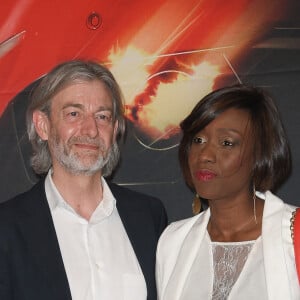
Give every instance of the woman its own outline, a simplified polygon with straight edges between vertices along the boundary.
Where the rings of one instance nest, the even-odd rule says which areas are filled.
[[[259,89],[242,85],[238,85],[214,91],[201,100],[186,119],[181,124],[183,135],[179,148],[179,157],[183,174],[187,184],[199,197],[208,201],[209,209],[191,218],[173,223],[165,231],[160,239],[157,251],[157,283],[160,300],[227,299],[266,299],[277,300],[300,299],[300,292],[296,271],[290,225],[290,219],[296,207],[286,204],[272,193],[290,174],[291,162],[289,146],[277,108],[271,98]]]

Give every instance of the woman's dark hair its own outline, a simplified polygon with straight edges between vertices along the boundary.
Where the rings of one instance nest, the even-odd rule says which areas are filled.
[[[194,191],[194,186],[192,180],[188,163],[189,152],[192,140],[198,132],[203,129],[221,113],[231,108],[244,110],[249,113],[251,122],[254,140],[254,162],[252,174],[252,181],[258,191],[275,190],[290,175],[291,169],[291,154],[289,145],[279,112],[273,100],[266,92],[261,89],[254,87],[242,85],[236,85],[216,90],[210,93],[200,100],[189,115],[182,121],[180,125],[183,135],[179,147],[179,159],[184,178],[189,187]]]

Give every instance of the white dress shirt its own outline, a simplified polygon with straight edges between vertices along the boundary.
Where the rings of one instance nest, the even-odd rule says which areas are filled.
[[[52,171],[50,170],[45,181],[45,189],[53,220],[62,256],[73,300],[145,300],[147,297],[147,290],[145,280],[139,264],[133,249],[123,225],[116,207],[116,201],[103,177],[101,178],[103,189],[103,198],[91,217],[89,221],[78,215],[75,211],[62,197],[56,188],[52,180],[51,175]]]

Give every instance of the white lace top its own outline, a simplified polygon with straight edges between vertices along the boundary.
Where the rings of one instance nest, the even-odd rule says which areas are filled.
[[[211,242],[211,246],[213,257],[213,264],[214,276],[213,289],[212,300],[223,300],[227,298],[232,288],[239,276],[244,266],[250,252],[255,242],[256,241],[246,241],[244,242]]]
[[[214,300],[222,300],[229,299],[232,291],[232,289],[242,272],[244,273],[244,267],[254,246],[260,245],[260,238],[254,241],[234,242],[212,242],[207,230],[203,239],[193,264],[186,279],[180,299],[181,300],[197,300],[201,299]],[[202,287],[203,277],[205,273],[208,279],[206,282],[212,284],[209,286]],[[261,266],[261,255],[260,250],[255,254],[259,264]],[[211,296],[205,298],[202,296],[207,293]],[[258,270],[259,275],[264,270]],[[208,263],[202,261],[206,259]],[[255,248],[256,252],[258,250],[256,246]],[[253,261],[253,259],[251,263],[258,263]],[[207,269],[208,265],[211,269]],[[256,273],[255,278],[258,277]]]

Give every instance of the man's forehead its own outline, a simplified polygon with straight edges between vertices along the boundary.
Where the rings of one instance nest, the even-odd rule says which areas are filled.
[[[76,81],[68,84],[59,89],[51,98],[51,105],[55,103],[59,103],[63,105],[63,107],[70,106],[84,106],[89,104],[89,103],[99,107],[100,110],[109,109],[110,111],[113,107],[113,99],[112,94],[108,87],[100,80],[84,81]],[[88,92],[91,91],[91,93]]]

